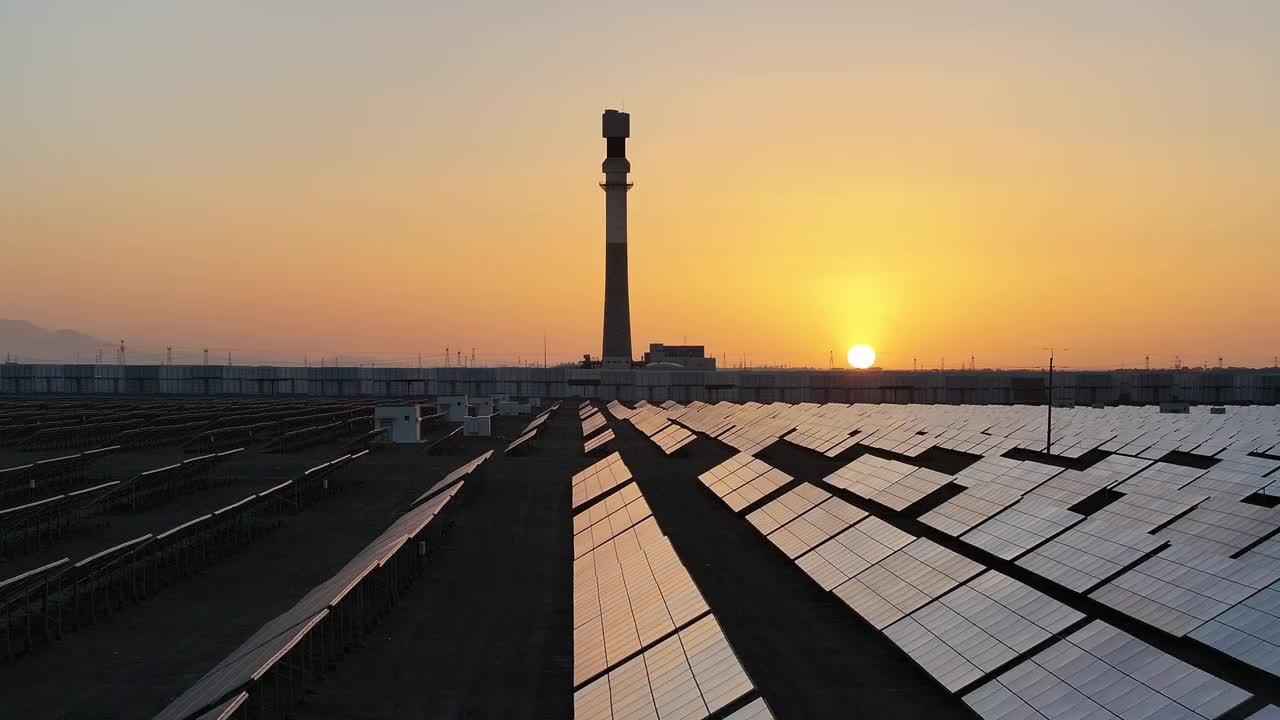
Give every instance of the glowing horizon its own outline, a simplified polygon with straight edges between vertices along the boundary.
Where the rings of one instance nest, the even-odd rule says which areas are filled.
[[[633,348],[637,356],[652,342],[702,344],[724,364],[840,366],[841,349],[866,342],[883,368],[939,367],[1040,367],[1050,345],[1073,348],[1058,358],[1064,367],[1097,368],[1216,364],[1269,367],[1280,348],[1280,294],[1274,291],[1280,232],[1272,195],[1280,183],[1279,6],[1256,1],[1217,7],[1185,0],[1142,6],[927,3],[918,13],[860,4],[698,6],[660,2],[619,12],[591,4],[436,10],[406,6],[361,9],[311,3],[249,12],[228,6],[191,7],[142,0],[110,6],[0,8],[0,97],[18,113],[0,114],[0,238],[4,238],[0,316],[79,331],[155,353],[176,345],[190,359],[204,346],[277,361],[362,354],[438,366],[446,345],[489,365],[541,360],[544,331],[552,364],[600,352],[604,243],[599,112],[622,103],[631,114],[630,275]]]

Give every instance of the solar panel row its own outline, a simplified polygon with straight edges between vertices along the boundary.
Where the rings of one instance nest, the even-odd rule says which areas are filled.
[[[1084,459],[1084,469],[1070,469],[989,454],[956,475],[934,478],[967,488],[921,517],[925,523],[1017,564],[1075,592],[1086,593],[1160,630],[1192,637],[1276,675],[1280,665],[1280,638],[1272,630],[1280,616],[1280,587],[1275,574],[1280,556],[1280,511],[1262,495],[1274,485],[1277,460],[1248,454],[1276,446],[1280,414],[1233,408],[1228,420],[1204,414],[1171,418],[1134,407],[1075,413],[1055,440],[1055,453],[1073,459],[1092,451],[1113,453]],[[861,529],[881,525],[892,533],[900,532],[871,516],[810,549],[808,538],[827,535],[830,522],[801,524],[788,504],[776,501],[752,513],[749,519],[825,588],[838,591],[877,626],[888,627],[954,690],[1019,657],[1014,646],[1002,641],[1003,650],[975,633],[958,636],[953,628],[975,624],[970,613],[939,609],[965,589],[950,587],[959,579],[916,557],[906,563],[902,550],[877,543]],[[769,431],[788,417],[801,429],[787,439],[821,453],[844,431],[871,447],[908,449],[914,436],[943,435],[992,449],[1011,445],[984,441],[981,435],[1016,440],[1015,447],[1043,450],[1043,429],[1028,409],[836,406],[816,412],[803,407],[743,406],[738,410],[719,404],[681,413],[683,423],[716,422],[709,435],[733,428],[746,435]],[[826,480],[895,509],[905,509],[921,494],[889,492],[918,469],[901,461],[862,456]],[[753,459],[742,457],[700,478],[720,496],[742,479],[731,475]],[[1193,468],[1168,453],[1198,451],[1207,453]],[[1129,715],[1123,703],[1107,702],[1100,716]],[[766,427],[757,431],[742,426],[764,416]],[[1251,495],[1265,501],[1251,504],[1240,500]],[[969,643],[994,656],[968,651]],[[783,532],[791,522],[803,532]]]
[[[489,450],[449,473],[429,488],[412,502],[410,506],[415,506],[438,495],[447,489],[462,481],[493,455],[493,451]]]
[[[413,543],[419,541],[428,525],[463,485],[459,483],[405,513],[330,579],[310,592],[291,608],[269,622],[156,716],[156,720],[188,720],[206,715],[245,692],[250,696],[239,705],[262,714],[270,707],[284,714],[305,692],[305,680],[337,658],[346,643],[362,633],[379,613],[392,602],[406,580],[421,570]],[[272,692],[259,692],[262,687],[270,687]]]
[[[619,453],[615,452],[572,476],[572,504],[575,511],[604,494],[609,492],[631,479],[632,475]]]
[[[1094,621],[964,696],[964,700],[985,720],[1059,717],[1066,711],[1073,717],[1106,718],[1216,718],[1248,699],[1248,693],[1216,677],[1195,668],[1101,621]]]
[[[574,560],[574,683],[577,687],[708,612],[708,607],[671,545],[653,518],[648,518]]]
[[[754,689],[713,615],[706,616],[618,666],[576,692],[574,699],[574,717],[578,720],[620,720],[624,718],[685,719],[695,720],[709,717]],[[762,698],[757,698],[727,718],[773,718]]]

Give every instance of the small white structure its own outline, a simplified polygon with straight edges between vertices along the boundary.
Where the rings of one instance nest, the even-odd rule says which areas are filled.
[[[487,437],[491,435],[491,415],[466,416],[463,422],[464,436],[476,436]]]
[[[375,429],[389,428],[386,439],[394,443],[421,443],[420,423],[421,411],[420,405],[409,405],[405,406],[379,406],[374,409],[374,425]]]
[[[471,411],[469,414],[476,416],[490,416],[494,414],[495,410],[495,403],[494,399],[490,397],[484,398],[477,398],[471,401]]]
[[[499,414],[505,416],[526,416],[530,414],[530,405],[527,403],[523,404],[511,401],[500,401],[498,404]]]
[[[447,413],[446,417],[449,422],[462,422],[467,415],[468,399],[466,395],[457,395],[453,396],[441,396],[437,398],[437,403],[438,411]]]

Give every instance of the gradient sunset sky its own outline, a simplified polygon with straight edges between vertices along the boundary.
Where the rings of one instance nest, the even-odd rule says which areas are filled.
[[[630,273],[633,344],[697,342],[729,361],[822,365],[859,341],[875,346],[885,367],[958,365],[974,354],[980,367],[1039,366],[1049,345],[1072,348],[1060,360],[1072,367],[1168,366],[1177,354],[1188,364],[1272,365],[1280,338],[1280,2],[769,2],[495,3],[291,1],[225,2],[0,0],[0,316],[79,331],[145,348],[236,348],[242,355],[288,362],[347,352],[439,364],[444,346],[476,350],[487,365],[540,358],[545,329],[553,362],[600,351],[604,253],[600,111],[622,105],[631,115]]]

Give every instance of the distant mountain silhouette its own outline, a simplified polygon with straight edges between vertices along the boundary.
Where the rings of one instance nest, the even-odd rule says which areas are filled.
[[[50,330],[35,325],[27,321],[0,319],[0,358],[16,355],[20,362],[74,362],[78,355],[80,362],[92,362],[99,347],[111,345],[107,342],[70,329]],[[105,353],[111,355],[109,348]]]

